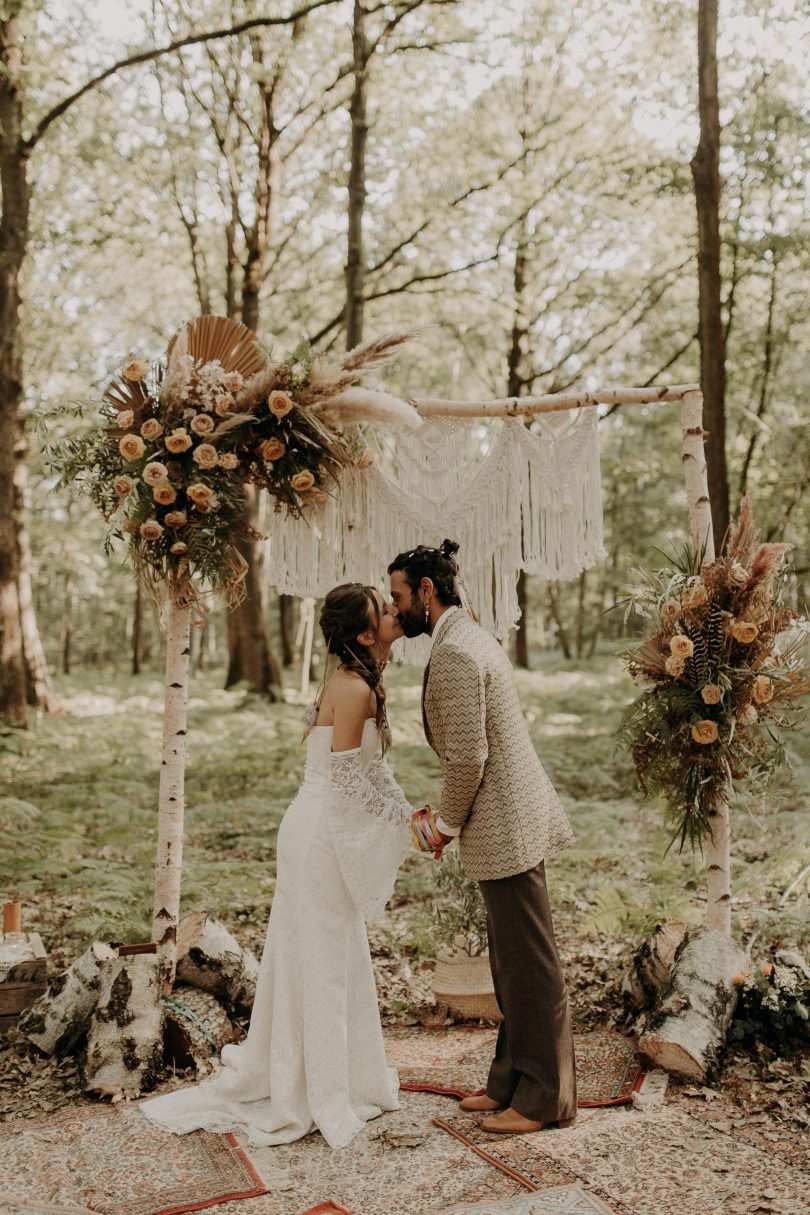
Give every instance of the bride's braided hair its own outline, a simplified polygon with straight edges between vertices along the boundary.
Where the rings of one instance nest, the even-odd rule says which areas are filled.
[[[386,694],[382,679],[382,668],[369,647],[362,644],[357,637],[370,628],[376,631],[380,622],[380,614],[373,588],[359,583],[347,583],[334,588],[326,596],[320,613],[319,622],[329,653],[337,657],[344,669],[354,672],[364,680],[374,694],[376,703],[376,726],[386,746],[387,722],[385,706]]]

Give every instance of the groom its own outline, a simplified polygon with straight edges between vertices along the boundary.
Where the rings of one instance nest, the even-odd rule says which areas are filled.
[[[484,1094],[463,1099],[462,1110],[487,1113],[481,1128],[492,1133],[525,1134],[550,1124],[569,1125],[576,1116],[576,1084],[573,1042],[566,989],[555,942],[543,860],[574,842],[571,829],[561,804],[534,751],[519,704],[511,665],[500,645],[460,607],[456,544],[446,540],[439,549],[422,546],[397,556],[389,567],[391,598],[406,637],[430,634],[431,651],[423,682],[423,722],[427,740],[440,758],[443,780],[435,837],[440,848],[457,836],[466,873],[478,880],[487,910],[489,953],[496,996],[503,1018]]]

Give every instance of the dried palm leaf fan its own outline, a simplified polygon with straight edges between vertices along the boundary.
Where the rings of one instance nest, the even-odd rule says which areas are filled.
[[[218,361],[225,371],[238,371],[246,380],[262,369],[262,363],[256,348],[256,334],[248,327],[227,317],[204,315],[190,322],[171,339],[166,354],[170,359],[176,342],[182,334],[186,343],[186,352],[198,362],[205,363]]]
[[[132,410],[137,416],[142,412],[150,394],[148,386],[142,381],[132,381],[120,374],[111,380],[103,395],[103,399],[112,405],[117,411]]]

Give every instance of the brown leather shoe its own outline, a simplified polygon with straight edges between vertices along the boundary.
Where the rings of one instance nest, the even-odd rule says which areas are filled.
[[[511,1107],[481,1121],[481,1129],[487,1133],[515,1135],[533,1133],[548,1127],[568,1128],[575,1122],[575,1118],[564,1120],[544,1122],[525,1118]]]
[[[482,1113],[491,1113],[503,1109],[503,1106],[488,1096],[484,1093],[471,1095],[462,1099],[459,1104],[459,1109],[465,1112]]]

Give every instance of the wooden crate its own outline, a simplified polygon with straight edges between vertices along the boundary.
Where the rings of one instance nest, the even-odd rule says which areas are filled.
[[[30,1006],[47,989],[47,956],[38,933],[20,933],[13,942],[6,938],[0,938],[0,1032],[15,1025],[21,1012]]]

